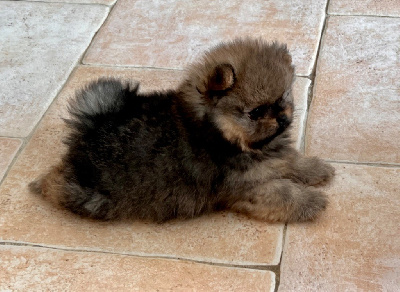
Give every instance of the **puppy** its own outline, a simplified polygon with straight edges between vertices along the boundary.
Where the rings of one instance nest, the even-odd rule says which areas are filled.
[[[70,104],[69,110],[71,117],[65,121],[71,130],[66,140],[68,150],[60,163],[30,185],[32,191],[39,193],[52,202],[83,216],[106,220],[120,218],[130,218],[162,222],[175,218],[190,218],[218,210],[230,209],[260,220],[289,222],[312,220],[327,206],[327,197],[312,186],[330,181],[334,173],[334,168],[314,157],[304,157],[293,148],[287,131],[292,121],[294,109],[292,91],[294,68],[286,46],[275,43],[269,44],[261,40],[239,39],[216,47],[205,54],[201,60],[190,67],[186,76],[176,90],[146,94],[138,93],[138,88],[113,79],[101,79],[90,84],[80,92]]]

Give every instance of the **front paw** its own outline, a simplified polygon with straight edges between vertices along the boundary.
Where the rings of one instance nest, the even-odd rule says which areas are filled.
[[[295,208],[290,218],[289,222],[301,222],[313,220],[324,210],[325,210],[329,202],[327,195],[317,190],[312,187],[307,187],[304,191],[302,196],[297,203],[297,208]]]
[[[297,173],[296,175],[299,180],[303,183],[312,186],[323,185],[330,181],[333,177],[335,173],[335,168],[316,157],[304,157],[298,161],[296,168]]]

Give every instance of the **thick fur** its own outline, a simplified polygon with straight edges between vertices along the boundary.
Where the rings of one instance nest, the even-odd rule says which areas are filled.
[[[326,206],[328,201],[325,195],[312,186],[329,181],[334,173],[334,169],[317,158],[304,157],[292,148],[287,130],[292,120],[294,107],[291,89],[294,78],[294,70],[291,58],[285,46],[275,43],[269,44],[259,40],[244,39],[222,44],[211,50],[198,62],[189,67],[187,76],[176,90],[161,93],[139,94],[137,86],[132,88],[118,80],[102,79],[92,83],[78,93],[69,108],[71,117],[65,121],[72,130],[66,141],[68,151],[60,163],[43,176],[31,184],[32,191],[41,193],[51,201],[83,216],[101,219],[129,218],[149,220],[160,222],[175,218],[190,218],[221,209],[230,209],[241,212],[258,219],[270,221],[301,221],[314,219]]]

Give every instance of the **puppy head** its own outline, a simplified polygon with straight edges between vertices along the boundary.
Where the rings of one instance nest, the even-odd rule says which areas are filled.
[[[292,60],[285,46],[276,43],[268,44],[260,40],[242,39],[217,46],[206,54],[201,62],[194,64],[189,70],[188,78],[181,84],[180,91],[193,110],[197,119],[210,119],[228,141],[237,145],[244,151],[251,151],[282,133],[291,123],[294,109],[291,89],[294,78],[294,68],[291,64]]]

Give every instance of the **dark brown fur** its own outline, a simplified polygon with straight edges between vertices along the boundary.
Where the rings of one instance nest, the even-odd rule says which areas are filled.
[[[222,44],[208,52],[200,61],[189,68],[187,76],[176,90],[160,93],[142,94],[117,80],[102,79],[87,86],[70,105],[71,118],[65,121],[72,130],[67,139],[68,151],[59,165],[52,168],[48,173],[31,184],[31,189],[42,194],[51,201],[81,215],[100,219],[131,218],[151,220],[161,222],[175,218],[190,218],[206,213],[223,209],[232,209],[262,220],[275,221],[301,221],[314,219],[327,205],[327,197],[313,186],[329,181],[334,173],[334,169],[317,158],[304,157],[292,148],[287,130],[292,120],[294,107],[291,89],[294,78],[294,70],[291,58],[285,46],[277,44],[268,44],[260,40],[245,39]]]

